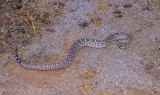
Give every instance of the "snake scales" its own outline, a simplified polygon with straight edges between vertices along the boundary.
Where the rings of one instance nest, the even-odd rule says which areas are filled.
[[[83,47],[88,46],[96,48],[102,48],[107,46],[112,43],[110,42],[116,41],[119,48],[122,49],[126,49],[127,47],[127,43],[130,41],[131,37],[130,35],[122,32],[116,32],[118,33],[114,33],[110,35],[106,38],[102,40],[98,40],[94,39],[86,38],[75,41],[71,46],[68,51],[68,53],[65,59],[55,64],[39,65],[27,64],[23,63],[19,57],[18,53],[17,52],[16,50],[15,53],[15,57],[18,63],[23,67],[27,69],[36,70],[52,70],[61,69],[66,67],[70,65],[73,61],[76,53],[79,49]]]

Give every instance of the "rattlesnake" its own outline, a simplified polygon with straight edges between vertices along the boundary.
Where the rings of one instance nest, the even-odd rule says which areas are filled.
[[[76,52],[77,51],[81,48],[87,46],[93,47],[96,48],[102,48],[107,46],[112,43],[110,42],[116,41],[119,48],[122,49],[126,49],[127,47],[127,43],[130,41],[131,37],[130,35],[123,32],[116,32],[118,33],[114,33],[110,35],[106,38],[102,40],[98,40],[94,39],[86,38],[75,41],[71,46],[68,51],[68,53],[65,59],[55,64],[39,65],[27,64],[23,63],[19,57],[18,53],[17,52],[16,50],[15,53],[15,57],[18,63],[23,67],[27,69],[36,70],[53,70],[60,69],[64,68],[68,66],[73,62]]]

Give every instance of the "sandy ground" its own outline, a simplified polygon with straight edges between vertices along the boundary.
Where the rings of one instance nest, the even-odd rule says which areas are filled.
[[[61,70],[51,71],[41,71],[27,70],[18,65],[15,60],[14,57],[1,60],[0,69],[0,95],[160,95],[160,69],[159,60],[154,60],[155,56],[159,55],[158,46],[160,41],[160,0],[151,0],[152,2],[146,4],[147,0],[108,0],[104,1],[98,0],[57,0],[65,4],[65,14],[61,16],[58,20],[51,24],[49,27],[55,30],[54,32],[47,32],[42,35],[41,39],[34,40],[32,44],[26,47],[22,47],[27,51],[20,53],[24,58],[28,58],[32,56],[32,64],[48,64],[55,63],[65,58],[67,50],[70,46],[75,40],[88,37],[86,38],[104,39],[108,35],[117,32],[123,32],[128,33],[132,35],[132,40],[129,44],[128,49],[124,50],[119,49],[114,42],[111,46],[102,49],[88,48],[83,48],[77,53],[76,58],[71,66],[67,68]],[[87,15],[92,13],[92,15],[100,18],[101,23],[98,25]],[[98,2],[102,2],[104,9],[98,7]],[[88,26],[81,25],[84,21],[88,21]],[[51,3],[56,0],[43,0],[49,3]],[[105,2],[108,5],[105,9]],[[9,63],[6,66],[6,62]]]

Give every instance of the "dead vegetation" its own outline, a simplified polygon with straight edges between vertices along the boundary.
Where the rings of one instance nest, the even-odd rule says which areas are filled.
[[[99,10],[104,12],[107,11],[108,7],[107,3],[104,1],[99,1],[97,5],[97,6]]]
[[[154,58],[153,63],[154,64],[153,67],[153,71],[152,72],[155,77],[159,79],[160,79],[160,44],[159,42],[158,47],[155,52],[157,52],[154,54],[156,54]]]
[[[153,51],[148,53],[144,56],[147,58],[144,58],[150,60],[150,63],[148,63],[144,64],[144,68],[145,72],[159,79],[160,79],[160,41],[158,38],[157,43],[157,45],[156,45],[154,50],[151,50]]]
[[[97,81],[97,72],[96,68],[90,66],[83,74],[82,87],[84,92],[89,93],[91,94],[96,86],[97,86],[98,82]]]
[[[47,30],[52,30],[47,27],[47,26],[52,23],[62,14],[64,14],[64,10],[63,9],[65,5],[63,3],[57,2],[49,3],[51,2],[43,2],[43,0],[1,0],[0,3],[0,15],[1,13],[0,19],[1,23],[0,21],[0,53],[4,53],[9,51],[11,50],[7,48],[11,48],[17,46],[24,46],[28,45],[31,41],[33,37],[40,37],[40,36],[43,32]]]
[[[160,6],[160,0],[148,0],[144,5],[144,10],[151,10],[157,7],[160,8],[159,4]]]
[[[87,15],[90,19],[93,24],[97,27],[101,25],[102,24],[102,20],[99,16],[92,13],[88,13]]]
[[[82,29],[83,27],[83,29],[89,26],[89,23],[86,21],[84,21],[78,24]]]

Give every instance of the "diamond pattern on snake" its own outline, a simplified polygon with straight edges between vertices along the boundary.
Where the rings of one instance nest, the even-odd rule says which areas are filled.
[[[19,64],[20,65],[25,68],[27,69],[34,70],[54,70],[61,69],[67,67],[73,63],[75,56],[76,52],[83,47],[89,47],[98,48],[102,48],[106,47],[112,43],[114,41],[118,42],[117,43],[117,45],[120,49],[124,49],[124,51],[127,47],[127,44],[130,40],[131,39],[131,35],[128,34],[123,32],[116,32],[118,33],[114,33],[106,37],[105,39],[101,40],[93,39],[89,38],[85,38],[75,41],[68,50],[68,51],[67,55],[65,59],[55,64],[38,65],[28,64],[25,63],[20,60],[22,59],[20,59],[17,51],[15,51],[14,55],[16,59],[16,60]]]

